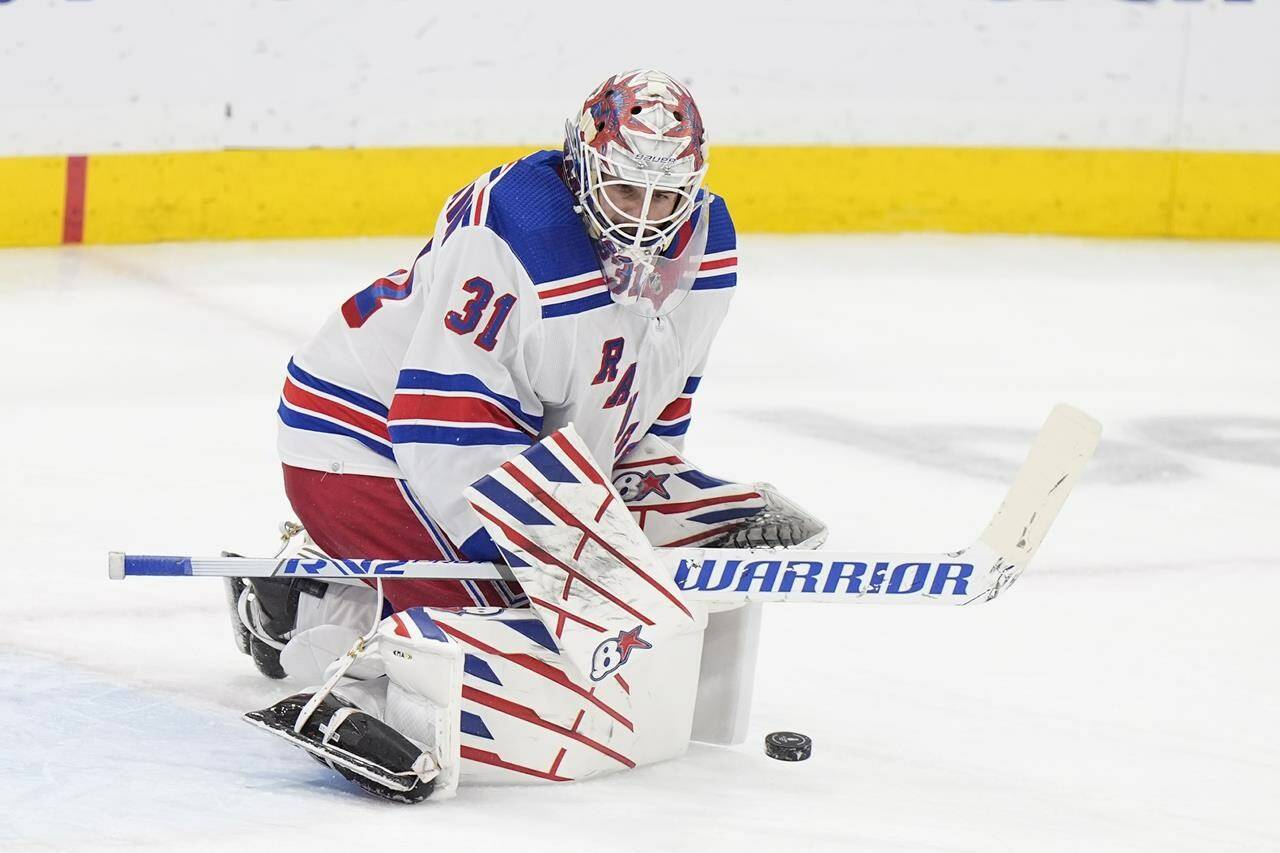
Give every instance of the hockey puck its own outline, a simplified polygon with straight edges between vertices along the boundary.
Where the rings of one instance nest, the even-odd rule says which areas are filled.
[[[765,752],[767,756],[776,760],[792,762],[805,760],[810,757],[812,750],[812,740],[808,736],[798,733],[781,731],[768,734],[765,738]]]

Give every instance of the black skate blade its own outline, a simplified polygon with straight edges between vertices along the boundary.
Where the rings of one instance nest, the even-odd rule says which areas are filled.
[[[399,793],[407,793],[425,781],[417,776],[402,776],[396,775],[377,765],[339,748],[322,746],[318,741],[296,732],[291,728],[279,728],[271,725],[259,711],[242,714],[242,719],[254,726],[284,739],[323,761],[342,766],[368,779]]]

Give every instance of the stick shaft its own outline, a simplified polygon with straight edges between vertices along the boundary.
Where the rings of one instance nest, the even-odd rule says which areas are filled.
[[[914,600],[961,604],[985,587],[991,556],[980,545],[977,563],[964,555],[863,553],[721,549],[657,549],[658,558],[688,599],[728,603],[750,601],[846,601],[868,597],[903,603]],[[489,563],[309,558],[270,559],[135,555],[113,552],[109,558],[112,578],[149,576],[276,577],[345,578],[515,580],[506,568]]]
[[[990,600],[1014,582],[1029,562],[1097,445],[1101,428],[1095,420],[1072,407],[1060,405],[1051,412],[995,517],[977,543],[964,551],[945,554],[910,554],[719,549],[655,549],[659,561],[688,599],[715,602],[774,601],[839,601],[868,600],[901,603],[939,603],[964,604]],[[507,567],[484,563],[307,558],[269,559],[142,556],[113,552],[109,559],[110,577],[147,576],[199,576],[515,580]]]

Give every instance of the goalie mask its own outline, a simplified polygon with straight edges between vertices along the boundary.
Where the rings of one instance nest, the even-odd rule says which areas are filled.
[[[669,313],[688,290],[697,271],[688,269],[705,244],[708,195],[699,189],[706,171],[705,135],[700,114],[687,88],[657,70],[643,69],[612,75],[590,95],[577,119],[566,122],[565,177],[596,248],[614,301],[652,317]]]

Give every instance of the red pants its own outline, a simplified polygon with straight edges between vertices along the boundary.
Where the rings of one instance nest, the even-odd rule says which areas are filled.
[[[285,492],[293,509],[315,543],[332,558],[352,558],[445,560],[457,558],[457,551],[439,527],[428,518],[403,481],[385,477],[330,473],[283,465]],[[386,599],[398,611],[417,606],[449,607],[510,606],[521,593],[489,581],[387,580],[383,586]]]

